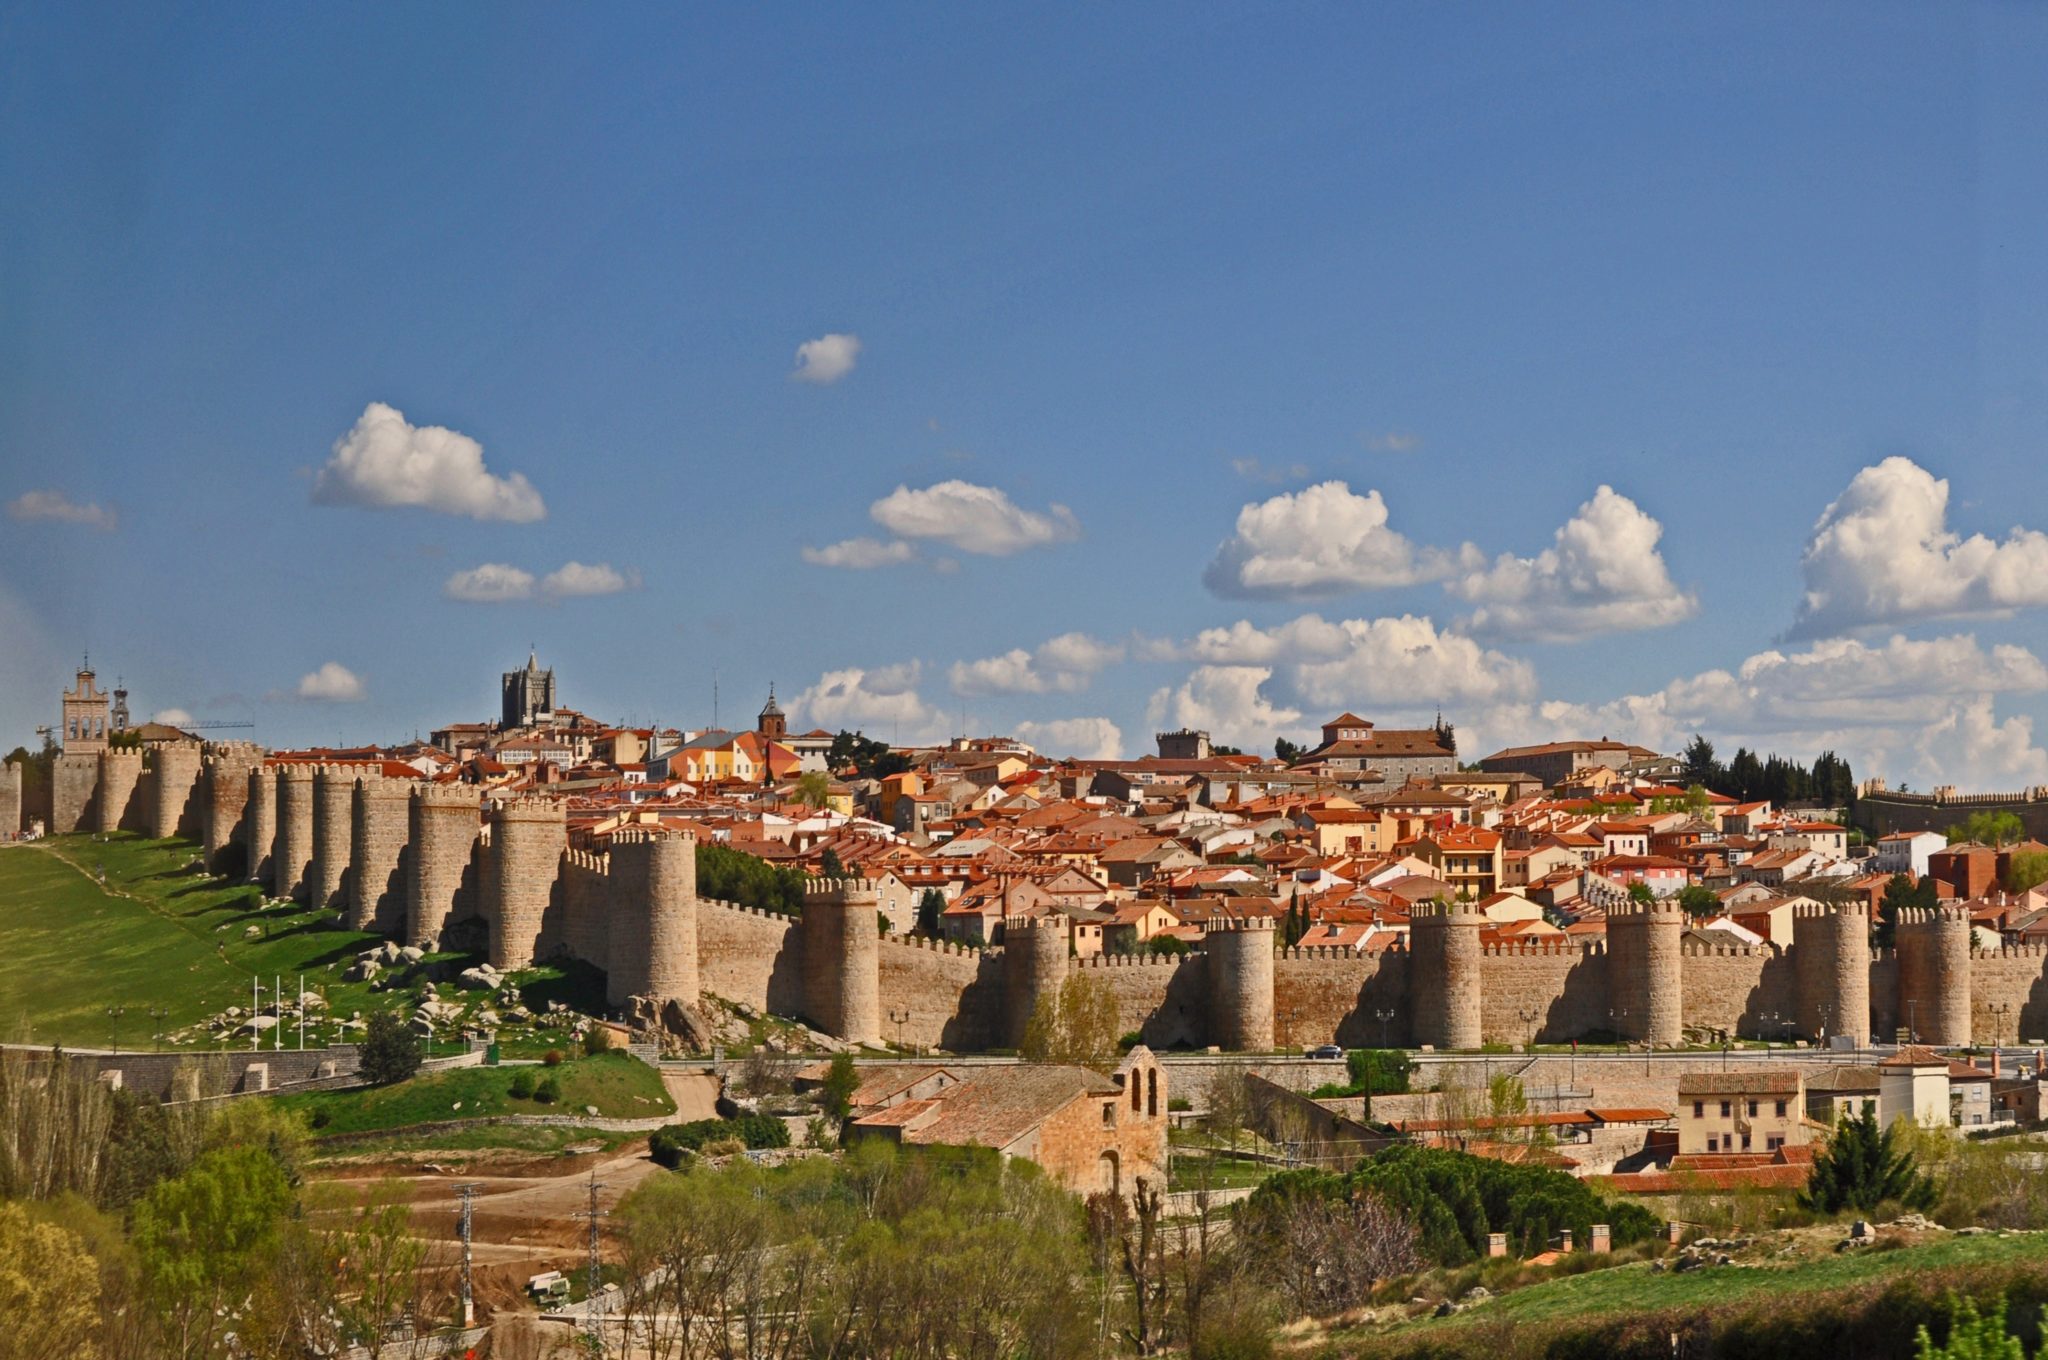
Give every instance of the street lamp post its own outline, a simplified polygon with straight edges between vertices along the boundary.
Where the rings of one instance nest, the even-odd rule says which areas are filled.
[[[2002,1046],[2002,1037],[2003,1019],[2010,1011],[2010,1002],[2002,1002],[1987,1007],[1994,1018],[1994,1057]]]
[[[903,1046],[903,1029],[910,1018],[910,1009],[906,1006],[890,1005],[887,1018],[897,1027],[898,1037],[897,1046],[900,1050]]]
[[[118,1040],[118,1027],[120,1019],[125,1013],[126,1006],[121,1005],[111,1005],[106,1008],[106,1013],[109,1019],[110,1051],[114,1053],[119,1053]]]
[[[1382,1050],[1386,1050],[1388,1046],[1388,1024],[1395,1013],[1394,1009],[1389,1007],[1383,1007],[1374,1009],[1374,1014],[1380,1022],[1382,1033]]]
[[[160,1006],[152,1006],[148,1011],[152,1024],[154,1046],[156,1051],[162,1052],[163,1028],[163,1023],[168,1014],[167,1008]]]
[[[1622,1025],[1626,1021],[1628,1013],[1627,1008],[1609,1008],[1610,1029],[1615,1035],[1616,1046],[1618,1055],[1625,1047],[1625,1041],[1622,1031]]]
[[[1909,1017],[1908,1029],[1909,1042],[1918,1042],[1916,1014],[1917,1000],[1909,998],[1907,1002]]]

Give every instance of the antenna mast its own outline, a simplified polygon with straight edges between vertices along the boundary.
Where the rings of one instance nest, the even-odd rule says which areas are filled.
[[[600,1356],[605,1352],[602,1325],[601,1267],[600,1254],[600,1220],[607,1215],[599,1207],[599,1192],[606,1186],[596,1180],[594,1168],[590,1174],[588,1209],[577,1216],[587,1218],[589,1223],[586,1314],[586,1329],[594,1352]]]

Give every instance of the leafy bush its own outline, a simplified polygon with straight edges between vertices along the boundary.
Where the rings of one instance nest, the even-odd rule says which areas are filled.
[[[536,1083],[533,1093],[533,1099],[539,1104],[555,1104],[561,1099],[561,1090],[558,1078],[551,1075]]]
[[[686,1154],[708,1153],[711,1145],[726,1139],[736,1139],[743,1149],[782,1148],[790,1145],[787,1124],[771,1115],[747,1114],[731,1120],[707,1119],[664,1126],[649,1137],[650,1153],[658,1164],[674,1169],[681,1165]]]
[[[583,1044],[586,1055],[595,1056],[611,1051],[613,1046],[611,1031],[604,1026],[592,1024],[586,1031],[583,1037]]]
[[[1168,1112],[1188,1112],[1192,1110],[1192,1101],[1186,1097],[1170,1097],[1168,1103]]]
[[[1346,1054],[1349,1081],[1343,1084],[1327,1083],[1310,1092],[1310,1099],[1348,1098],[1363,1095],[1404,1094],[1409,1091],[1410,1061],[1404,1052],[1392,1050],[1353,1049]]]
[[[737,1138],[725,1137],[706,1144],[702,1154],[707,1157],[722,1157],[740,1154],[747,1150],[744,1142]]]
[[[331,1111],[323,1105],[314,1107],[308,1117],[308,1122],[311,1128],[317,1129],[325,1127],[332,1119]]]
[[[508,1093],[511,1098],[519,1100],[532,1099],[535,1089],[535,1080],[530,1071],[521,1069],[513,1075],[508,1088]]]
[[[1512,1251],[1525,1256],[1542,1250],[1560,1230],[1571,1229],[1579,1241],[1588,1240],[1592,1223],[1609,1223],[1615,1247],[1654,1237],[1661,1226],[1657,1217],[1637,1204],[1604,1200],[1586,1184],[1558,1170],[1504,1163],[1447,1149],[1400,1145],[1374,1155],[1349,1174],[1300,1169],[1271,1176],[1253,1195],[1247,1212],[1255,1212],[1261,1201],[1313,1194],[1350,1200],[1369,1190],[1416,1226],[1420,1255],[1440,1265],[1454,1266],[1482,1256],[1489,1233],[1505,1232]]]
[[[851,1055],[840,1053],[831,1058],[820,1092],[824,1108],[836,1119],[844,1121],[851,1111],[851,1098],[860,1085],[860,1079]]]
[[[544,1054],[542,1060],[544,1065],[550,1068],[560,1066],[565,1060],[565,1055],[560,1049],[549,1049]]]
[[[801,915],[805,876],[796,869],[776,866],[755,856],[723,846],[701,843],[696,850],[697,887],[701,896],[789,915]]]
[[[370,1016],[359,1054],[359,1073],[372,1085],[385,1085],[405,1080],[416,1074],[422,1060],[420,1039],[395,1012],[383,1011]]]

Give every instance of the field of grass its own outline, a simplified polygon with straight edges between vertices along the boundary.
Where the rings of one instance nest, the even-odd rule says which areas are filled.
[[[1818,1311],[1822,1299],[1847,1297],[1895,1282],[1953,1278],[1966,1282],[1972,1274],[2048,1269],[2048,1241],[2037,1233],[2004,1236],[1944,1237],[1919,1245],[1824,1255],[1788,1263],[1716,1267],[1684,1272],[1656,1271],[1647,1263],[1585,1271],[1513,1291],[1452,1317],[1411,1321],[1375,1331],[1336,1334],[1324,1354],[1367,1357],[1484,1355],[1501,1360],[1514,1356],[1547,1354],[1562,1334],[1664,1315],[1675,1318],[1696,1313],[1790,1317]]]
[[[78,834],[0,850],[0,1039],[104,1047],[117,1038],[122,1047],[180,1046],[169,1037],[233,1006],[250,1007],[252,979],[262,984],[266,1008],[272,980],[279,977],[289,998],[303,977],[307,991],[325,997],[324,1020],[306,1025],[308,1047],[356,1037],[337,1026],[352,1013],[410,1006],[424,984],[383,991],[342,978],[358,953],[383,941],[376,935],[342,929],[338,912],[291,903],[269,904],[255,887],[214,878],[192,867],[197,848],[182,840],[157,841],[124,832],[107,838]],[[526,1004],[538,1013],[552,1000],[585,1012],[603,1009],[603,974],[585,963],[546,964],[515,976]],[[539,1056],[548,1049],[573,1049],[571,1036],[547,1027],[506,1025],[497,1034],[507,1056]],[[462,993],[446,982],[432,988],[437,996],[475,1009],[492,1003],[486,995]],[[477,956],[436,953],[422,962],[467,967]],[[187,1046],[216,1044],[201,1031]],[[118,1020],[106,1013],[111,1005],[125,1008]],[[298,1041],[292,1024],[285,1043]]]
[[[359,984],[341,983],[340,973],[375,937],[339,929],[337,913],[296,907],[265,908],[255,888],[224,883],[189,867],[196,850],[186,841],[151,841],[126,833],[104,840],[81,834],[0,850],[0,1029],[9,1038],[103,1047],[115,1033],[123,1046],[150,1046],[154,1035],[187,1027],[233,1005],[249,1006],[252,976],[267,989],[276,975],[293,991],[300,974],[340,1012],[390,1003]],[[109,1021],[108,1006],[125,1007],[118,1021]]]
[[[675,1108],[656,1070],[625,1054],[611,1053],[566,1062],[554,1068],[536,1066],[463,1068],[425,1075],[387,1087],[278,1096],[281,1105],[305,1114],[314,1123],[316,1136],[407,1127],[427,1123],[507,1114],[584,1115],[593,1106],[599,1116],[609,1118],[649,1118],[673,1113]],[[552,1075],[561,1087],[561,1100],[548,1104],[512,1098],[507,1090],[518,1072],[537,1082]]]

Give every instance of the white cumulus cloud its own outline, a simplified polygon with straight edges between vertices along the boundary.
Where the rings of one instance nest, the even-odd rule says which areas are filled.
[[[638,572],[624,573],[606,563],[586,564],[570,561],[544,577],[540,584],[541,592],[552,599],[608,595],[636,589],[641,585]]]
[[[509,564],[486,563],[473,568],[453,573],[444,584],[443,593],[447,598],[468,603],[500,603],[532,599],[536,582],[533,573]]]
[[[1207,730],[1216,742],[1250,751],[1269,749],[1276,736],[1306,736],[1302,711],[1274,703],[1261,690],[1273,674],[1270,667],[1209,665],[1196,668],[1178,688],[1163,688],[1152,694],[1147,713],[1153,724]]]
[[[1454,702],[1499,702],[1529,697],[1536,689],[1535,672],[1528,662],[1485,647],[1471,638],[1439,629],[1430,617],[1410,615],[1331,621],[1311,612],[1267,629],[1245,621],[1206,630],[1184,644],[1152,644],[1147,653],[1156,658],[1175,657],[1218,666],[1287,666],[1284,677],[1294,696],[1305,703],[1349,708],[1365,704],[1429,705]]]
[[[1108,718],[1084,717],[1040,722],[1028,721],[1018,723],[1015,728],[1016,737],[1048,757],[1090,760],[1112,760],[1120,758],[1123,747],[1122,732]]]
[[[853,370],[862,345],[858,337],[852,334],[830,333],[800,344],[796,353],[797,366],[790,375],[796,380],[822,385],[835,383]]]
[[[1675,679],[1659,690],[1593,703],[1554,700],[1496,705],[1472,714],[1461,730],[1485,733],[1486,745],[1469,748],[1475,757],[1496,746],[1594,736],[1631,741],[1662,751],[1677,751],[1696,731],[1716,742],[1725,761],[1739,744],[1807,761],[1829,748],[1848,758],[1859,776],[1879,775],[1925,788],[1941,782],[1994,793],[2016,787],[2041,766],[2030,720],[2023,715],[1996,719],[1996,695],[2048,693],[2048,665],[2026,648],[2004,644],[1984,649],[1970,634],[1923,640],[1896,635],[1877,645],[1846,637],[1823,640],[1802,651],[1766,650],[1729,669],[1714,669]]]
[[[303,700],[340,703],[362,701],[366,696],[366,689],[359,677],[337,662],[329,661],[300,679],[296,688],[296,696]]]
[[[1946,524],[1950,486],[1907,458],[1895,456],[1860,471],[1817,521],[1801,561],[1805,592],[1790,634],[1795,638],[1819,637],[1879,624],[1997,612],[2048,605],[2048,533],[2015,527],[2000,541],[1982,534],[1960,537]]]
[[[945,721],[940,711],[924,703],[915,689],[920,669],[915,661],[876,668],[848,667],[824,672],[817,681],[789,701],[794,723],[831,730],[858,730],[885,741],[910,743],[937,741],[944,735]]]
[[[195,720],[190,712],[182,708],[172,707],[160,710],[152,715],[151,721],[181,728],[189,725]]]
[[[1222,543],[1204,573],[1204,582],[1213,593],[1230,598],[1307,598],[1410,585],[1447,576],[1463,562],[1476,561],[1476,550],[1468,549],[1456,556],[1416,545],[1389,525],[1388,508],[1377,489],[1358,495],[1343,481],[1332,480],[1241,507],[1233,535]]]
[[[801,551],[802,560],[812,565],[849,570],[866,570],[907,563],[915,559],[916,553],[912,545],[899,539],[886,541],[868,536],[859,536],[818,548],[806,546]]]
[[[1085,689],[1097,672],[1124,659],[1123,645],[1104,642],[1078,631],[1056,636],[1034,650],[1017,648],[1000,655],[969,662],[956,662],[949,670],[951,688],[960,695],[1071,693]]]
[[[870,516],[876,523],[903,539],[942,541],[963,552],[997,557],[1078,537],[1079,523],[1067,507],[1054,503],[1044,512],[1025,510],[1000,489],[954,479],[916,490],[902,485],[870,506]]]
[[[1489,566],[1458,575],[1446,584],[1451,593],[1480,606],[1463,626],[1480,635],[1522,639],[1571,640],[1600,634],[1660,627],[1680,621],[1697,613],[1697,598],[1674,584],[1658,548],[1663,526],[1628,497],[1603,484],[1556,533],[1554,544],[1531,559],[1503,553]]]
[[[448,598],[469,603],[506,603],[532,600],[538,598],[553,600],[607,595],[640,588],[639,572],[622,572],[607,563],[587,564],[571,561],[542,577],[511,564],[488,563],[450,575],[442,590]]]
[[[351,430],[334,444],[329,460],[317,472],[311,493],[314,504],[374,508],[415,507],[487,521],[532,522],[545,517],[545,507],[541,496],[522,474],[496,475],[486,469],[481,444],[474,438],[440,426],[412,426],[399,411],[384,403],[371,402]]]
[[[75,503],[59,490],[44,489],[25,492],[8,502],[6,509],[10,518],[23,522],[44,521],[74,524],[104,532],[111,532],[117,527],[118,516],[116,511],[93,502]]]

